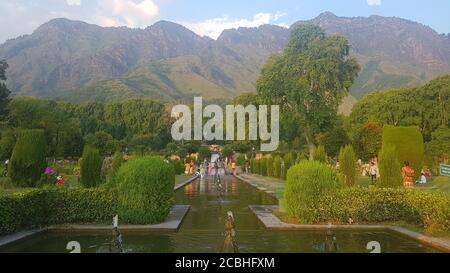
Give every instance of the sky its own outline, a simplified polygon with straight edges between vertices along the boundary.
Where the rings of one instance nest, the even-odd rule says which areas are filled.
[[[323,12],[330,11],[337,15],[350,17],[375,15],[399,17],[412,20],[429,26],[441,33],[450,33],[450,0],[296,0],[146,0],[0,0],[0,43],[12,38],[31,33],[42,24],[54,18],[66,18],[74,20],[79,20],[103,26],[127,26],[133,28],[145,28],[160,20],[166,20],[182,24],[200,35],[216,39],[224,29],[243,27],[255,27],[265,24],[273,24],[287,27],[296,21],[311,19]]]

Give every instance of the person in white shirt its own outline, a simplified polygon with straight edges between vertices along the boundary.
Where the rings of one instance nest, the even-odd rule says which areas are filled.
[[[416,181],[417,184],[427,184],[427,178],[424,172],[422,171],[421,177],[419,181]]]

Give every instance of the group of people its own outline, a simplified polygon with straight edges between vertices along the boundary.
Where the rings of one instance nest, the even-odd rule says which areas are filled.
[[[202,180],[205,176],[212,176],[210,175],[215,174],[220,170],[218,169],[223,168],[227,166],[229,170],[230,168],[233,175],[237,175],[237,169],[236,162],[234,161],[230,161],[228,165],[220,158],[213,162],[210,162],[205,159],[203,162],[199,163],[192,160],[188,163],[188,161],[185,165],[185,173],[186,175],[197,176],[201,176]]]
[[[414,185],[414,183],[419,184],[427,184],[427,177],[432,177],[431,171],[422,171],[421,174],[420,180],[414,181],[415,176],[416,174],[415,170],[411,167],[410,163],[406,161],[403,166],[401,170],[401,174],[403,179],[403,184],[405,188],[412,188]],[[363,176],[370,177],[372,185],[376,184],[377,180],[380,176],[380,171],[378,166],[378,162],[377,158],[373,158],[368,164],[363,165],[361,160],[357,160],[362,169]]]

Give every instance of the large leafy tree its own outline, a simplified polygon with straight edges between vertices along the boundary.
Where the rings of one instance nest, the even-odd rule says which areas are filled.
[[[8,64],[3,60],[1,60],[0,63],[0,118],[6,114],[6,107],[9,101],[10,90],[9,90],[4,82],[7,78],[6,77],[6,69],[8,68]]]
[[[349,58],[350,47],[348,42],[343,36],[326,36],[320,27],[311,25],[301,24],[293,28],[288,46],[283,53],[272,57],[265,66],[257,83],[258,96],[266,103],[282,105],[282,115],[288,115],[295,119],[302,130],[303,137],[308,145],[310,158],[313,159],[316,145],[315,140],[317,134],[326,129],[335,118],[337,114],[338,107],[351,86],[360,69],[357,61],[353,58]]]
[[[389,90],[368,95],[358,102],[354,107],[350,117],[352,126],[352,134],[356,134],[361,127],[368,122],[373,122],[381,126],[387,125],[400,126],[415,126],[419,127],[424,137],[425,141],[430,141],[433,132],[442,126],[450,126],[450,107],[448,106],[450,101],[450,75],[434,79],[424,86],[411,88],[402,88],[393,90]]]

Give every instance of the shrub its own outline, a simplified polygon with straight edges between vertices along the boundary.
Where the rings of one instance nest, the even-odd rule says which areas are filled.
[[[100,185],[101,181],[101,173],[103,162],[98,150],[90,147],[86,146],[83,152],[82,159],[80,165],[81,178],[80,181],[82,185],[86,188],[91,188]]]
[[[199,158],[199,160],[204,161],[202,160],[209,159],[210,161],[211,156],[211,152],[209,148],[205,147],[200,147],[198,152]]]
[[[97,223],[110,223],[111,219],[117,212],[117,201],[114,194],[110,191],[103,189],[34,189],[28,191],[5,195],[0,195],[0,229],[0,235],[6,234],[18,231],[22,229],[28,229],[41,227],[49,225],[60,224]]]
[[[281,157],[277,155],[278,156],[275,156],[273,163],[273,176],[277,178],[280,178],[281,176]]]
[[[380,178],[377,184],[379,187],[390,188],[402,187],[403,185],[401,174],[401,167],[398,158],[397,152],[394,145],[385,144],[379,154],[379,164]]]
[[[351,219],[356,223],[377,223],[393,221],[403,221],[410,224],[420,225],[428,232],[450,231],[450,197],[444,193],[431,192],[403,189],[390,189],[368,188],[355,187],[351,188],[341,189],[334,192],[329,192],[320,198],[319,205],[313,221],[315,223],[321,223],[332,222],[337,224],[346,223]]]
[[[266,159],[267,171],[267,176],[272,177],[274,176],[274,161],[272,157]]]
[[[291,168],[288,172],[284,195],[285,208],[290,215],[309,223],[315,220],[319,204],[320,197],[327,192],[339,188],[340,184],[338,176],[334,169],[318,161],[304,161]]]
[[[357,172],[357,159],[356,155],[352,146],[348,145],[341,149],[339,156],[340,166],[340,171],[342,174],[344,182],[345,185],[349,187],[353,186],[355,183]]]
[[[238,166],[244,166],[246,164],[247,160],[246,161],[246,156],[241,154],[242,155],[239,155],[236,161]]]
[[[290,152],[286,154],[285,155],[284,157],[285,169],[286,174],[290,168],[295,164],[295,154],[291,152]]]
[[[327,162],[327,155],[324,146],[321,145],[316,149],[314,158],[315,160],[320,162],[325,163]]]
[[[152,224],[159,223],[165,220],[171,210],[174,200],[174,194],[175,176],[173,166],[158,157],[149,157],[148,156],[129,161],[120,168],[116,176],[116,186],[119,203],[119,215],[126,223],[133,224]]]
[[[385,126],[383,129],[383,136],[382,147],[386,145],[394,145],[397,152],[399,162],[402,164],[406,161],[410,163],[411,166],[415,171],[417,179],[419,177],[423,166],[424,156],[424,144],[423,137],[418,127],[403,127]]]
[[[113,174],[115,174],[119,169],[123,163],[124,161],[123,156],[121,152],[117,151],[114,155],[112,162],[111,169]]]
[[[24,130],[19,133],[17,141],[14,147],[9,166],[8,174],[13,184],[18,187],[35,187],[42,175],[46,166],[46,141],[43,130]]]
[[[259,168],[260,172],[259,174],[263,176],[267,176],[267,158],[263,158],[259,160]]]
[[[185,167],[183,163],[179,160],[171,160],[170,162],[173,166],[175,174],[175,175],[179,175],[184,173],[185,171]]]
[[[295,163],[297,164],[301,162],[301,161],[308,160],[308,158],[303,152],[299,152],[298,154],[297,152],[296,161]]]

